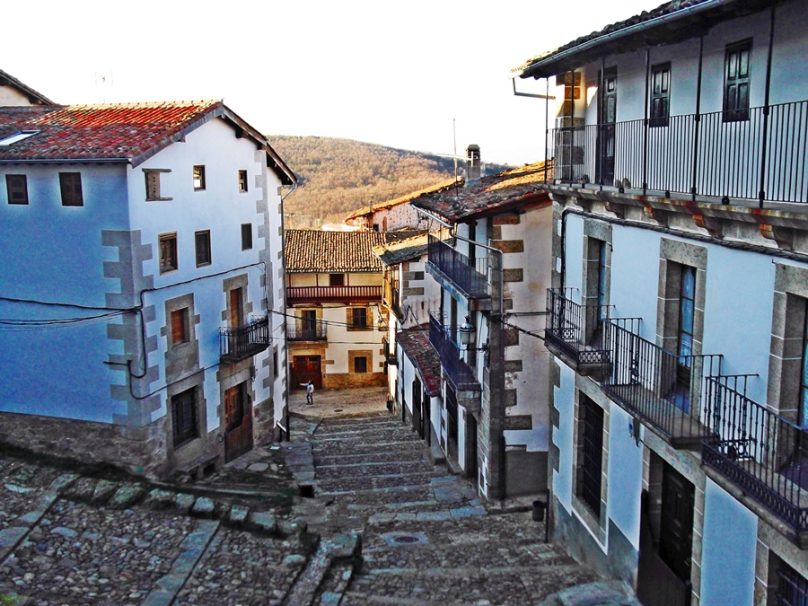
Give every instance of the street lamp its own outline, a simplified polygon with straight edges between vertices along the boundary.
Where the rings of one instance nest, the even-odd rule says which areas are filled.
[[[466,315],[465,321],[459,328],[459,337],[461,346],[463,346],[468,351],[470,346],[474,344],[475,336],[475,327],[470,322],[470,317]]]

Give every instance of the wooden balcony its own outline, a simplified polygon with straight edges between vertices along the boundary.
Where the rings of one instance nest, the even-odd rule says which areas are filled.
[[[300,304],[309,304],[327,302],[365,302],[382,301],[382,285],[376,286],[317,286],[287,287],[287,303],[291,305]]]

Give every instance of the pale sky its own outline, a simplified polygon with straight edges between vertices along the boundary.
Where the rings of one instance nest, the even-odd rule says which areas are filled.
[[[527,59],[611,23],[657,6],[662,0],[585,1],[513,0],[450,2],[445,0],[369,1],[352,0],[206,1],[143,0],[134,2],[41,0],[37,2],[11,2],[1,5],[3,29],[0,39],[0,68],[59,103],[218,98],[264,133],[342,137],[419,151],[450,154],[453,146],[452,122],[455,118],[459,153],[470,143],[480,144],[484,161],[515,164],[540,160],[544,150],[544,106],[541,100],[513,97],[510,70]],[[518,89],[539,93],[535,82],[517,81]],[[99,84],[105,74],[112,85]]]

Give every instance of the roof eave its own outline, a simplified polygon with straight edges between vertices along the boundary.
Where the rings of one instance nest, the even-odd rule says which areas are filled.
[[[601,54],[607,49],[609,44],[619,42],[632,36],[642,35],[655,28],[676,23],[684,19],[690,19],[710,11],[730,5],[737,4],[739,0],[708,0],[701,4],[684,8],[649,20],[634,24],[586,41],[574,47],[541,58],[524,68],[520,74],[520,78],[539,78],[552,76],[567,70],[573,65],[578,66],[591,60],[589,54]],[[699,35],[703,28],[693,28],[690,37]]]

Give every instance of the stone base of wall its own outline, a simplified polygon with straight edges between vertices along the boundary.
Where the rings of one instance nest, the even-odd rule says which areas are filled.
[[[274,408],[275,404],[273,398],[268,398],[253,407],[253,432],[255,445],[261,445],[275,440],[275,429]]]
[[[80,465],[111,465],[136,475],[160,478],[168,475],[167,453],[165,435],[165,417],[144,427],[133,428],[110,424],[13,413],[0,413],[0,446],[6,446],[44,456],[66,459]]]
[[[552,500],[552,541],[564,545],[566,551],[579,562],[596,568],[599,572],[623,582],[635,592],[636,587],[639,553],[621,531],[609,519],[608,538],[608,554],[604,551],[578,518],[568,513],[555,497]]]
[[[326,389],[343,389],[360,387],[387,386],[387,375],[383,373],[341,373],[339,374],[325,374],[323,378],[323,387]]]
[[[548,453],[539,451],[529,452],[523,449],[506,450],[506,496],[510,497],[534,494],[545,491],[548,487],[547,476],[547,469]]]

